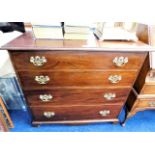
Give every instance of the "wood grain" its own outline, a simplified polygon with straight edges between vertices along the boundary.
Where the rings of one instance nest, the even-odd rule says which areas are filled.
[[[145,53],[129,53],[103,52],[77,51],[38,51],[34,52],[34,51],[29,52],[25,51],[20,51],[22,52],[12,52],[11,54],[12,60],[17,71],[24,70],[24,71],[29,70],[61,70],[68,69],[66,70],[73,69],[101,69],[108,69],[121,70],[125,69],[132,70],[138,70],[141,66],[147,54]],[[46,62],[43,66],[37,67],[32,63],[30,63],[30,59],[33,55],[33,57],[38,56],[42,57],[44,56],[47,60],[47,64]],[[114,58],[117,57],[123,57],[121,56],[129,58],[128,59],[128,63],[124,65],[121,67],[117,67],[113,62]]]
[[[46,121],[34,121],[33,119],[32,124],[32,126],[37,127],[41,125],[52,124],[59,124],[74,125],[80,125],[87,124],[92,123],[90,124],[95,123],[105,123],[109,122],[108,123],[110,122],[114,124],[115,124],[119,123],[119,119],[117,118],[113,118],[111,119],[89,119],[75,120],[67,120],[53,121],[48,121],[50,120]]]
[[[55,121],[76,120],[80,120],[89,119],[93,120],[98,119],[108,119],[117,118],[121,110],[122,106],[118,105],[95,105],[91,106],[77,106],[63,107],[31,107],[31,110],[34,117],[34,121]],[[55,116],[54,117],[49,119],[44,116],[43,115],[44,112],[55,112]],[[102,110],[110,110],[110,114],[104,117],[99,114],[100,111],[104,111]]]
[[[135,105],[135,102],[137,98],[137,93],[136,95],[135,90],[131,90],[131,91],[127,99],[126,106],[129,112],[133,111],[131,110],[134,109]]]
[[[48,106],[52,105],[55,106],[80,105],[83,103],[86,105],[90,105],[97,104],[95,105],[102,104],[119,104],[124,105],[125,102],[128,95],[129,95],[130,90],[129,88],[127,89],[64,89],[58,90],[60,89],[50,90],[45,90],[29,91],[25,91],[24,93],[29,105],[32,106]],[[44,101],[40,100],[39,95],[45,95],[43,94],[51,95],[53,96],[52,100],[51,100],[47,102],[42,102]],[[112,93],[116,94],[116,97],[111,100],[108,100],[103,96],[108,93]]]
[[[148,73],[150,69],[150,65],[149,52],[143,64],[139,73],[138,77],[135,82],[134,87],[137,92],[140,93],[145,83],[145,80]]]
[[[138,52],[155,51],[155,49],[152,47],[140,41],[135,42],[117,41],[99,41],[95,39],[95,37],[90,40],[92,41],[86,40],[87,41],[79,40],[40,40],[36,40],[31,32],[27,32],[22,35],[3,46],[2,45],[1,49],[6,50],[11,50],[10,52],[12,52],[12,50],[89,50],[94,51],[94,50],[101,51],[105,51],[130,52],[128,51],[133,52],[137,51]]]
[[[118,122],[118,116],[127,98],[128,98],[127,103],[128,110],[134,113],[136,112],[131,110],[134,109],[137,96],[132,94],[131,88],[134,86],[140,93],[145,81],[144,79],[150,66],[149,61],[149,56],[148,52],[155,51],[155,49],[141,41],[134,42],[116,41],[99,41],[94,38],[86,41],[80,40],[36,40],[31,32],[27,32],[2,47],[2,49],[8,50],[13,64],[27,100],[31,110],[33,119],[31,124],[66,123],[102,122]],[[46,56],[47,62],[41,67],[37,67],[30,63],[30,56]],[[119,56],[128,57],[129,61],[127,64],[121,67],[116,67],[113,63],[113,59]],[[35,81],[35,77],[40,75],[49,76],[50,80],[46,85],[40,85]],[[39,99],[39,94],[50,94],[53,96],[53,100],[47,103],[42,103]],[[108,79],[110,75],[118,75],[122,76],[122,80],[118,83],[112,84]],[[104,93],[116,93],[116,98],[110,101],[106,101],[104,97],[103,98]],[[43,112],[55,112],[56,115],[52,118],[48,119],[43,116]],[[110,113],[106,117],[101,116],[99,112],[104,110],[110,110]]]
[[[80,72],[74,71],[63,71],[43,72],[32,72],[22,71],[17,73],[20,79],[22,85],[24,89],[28,90],[39,89],[48,89],[51,87],[73,87],[78,86],[82,87],[87,86],[91,87],[95,86],[104,87],[104,88],[108,86],[118,87],[119,86],[132,86],[135,79],[137,75],[137,72],[133,71],[126,71],[128,72],[122,71],[78,71]],[[42,76],[40,75],[47,76],[51,79],[45,85],[37,84],[39,83],[35,81],[35,77],[38,76]],[[122,80],[115,84],[111,83],[108,79],[110,75],[118,75],[122,76]]]

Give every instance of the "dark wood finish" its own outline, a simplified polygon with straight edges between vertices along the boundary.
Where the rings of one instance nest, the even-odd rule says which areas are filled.
[[[140,41],[134,42],[113,41],[99,41],[95,39],[95,37],[90,40],[92,41],[73,40],[35,40],[32,33],[31,32],[27,32],[12,41],[1,47],[1,49],[6,50],[11,50],[10,52],[13,50],[88,50],[95,51],[93,50],[100,51],[107,51],[126,52],[128,51],[133,52],[137,51],[139,52],[154,51],[155,49],[152,47]]]
[[[139,75],[135,83],[134,87],[139,94],[140,92],[141,91],[143,86],[144,86],[145,80],[146,77],[150,69],[150,63],[149,54],[148,54],[144,62],[143,66],[140,71]]]
[[[125,106],[125,115],[124,119],[121,123],[122,126],[124,127],[127,120],[134,115],[135,115],[136,111],[134,110],[135,104],[136,106],[137,93],[134,89],[132,89],[127,99]]]
[[[78,106],[62,107],[53,107],[55,106],[47,107],[31,107],[31,110],[34,117],[34,121],[55,121],[78,120],[87,120],[110,119],[117,118],[121,110],[122,106],[118,105],[94,105],[90,106]],[[43,115],[44,112],[55,112],[55,116],[51,118],[47,118],[44,116]],[[100,110],[101,112],[103,110],[110,110],[110,114],[104,117],[99,114]]]
[[[95,105],[102,104],[119,104],[124,105],[126,98],[128,95],[130,91],[129,87],[128,89],[63,89],[49,90],[25,91],[25,96],[27,99],[29,105],[32,106],[51,106],[49,105],[58,106],[79,105],[82,103],[89,105],[97,104]],[[52,100],[47,102],[43,102],[38,96],[42,94],[49,94],[53,96],[53,98]],[[107,100],[103,95],[107,93],[112,93],[116,94],[116,97],[111,100]]]
[[[132,70],[138,70],[141,66],[146,56],[146,53],[129,53],[103,52],[75,51],[35,51],[37,52],[32,51],[30,52],[24,51],[20,52],[12,52],[11,56],[14,63],[14,65],[17,71],[24,70],[53,70],[78,69],[87,69],[85,70],[94,69],[108,69],[121,70],[125,69]],[[40,56],[40,57],[44,56],[47,60],[47,62],[43,66],[37,67],[30,63],[30,58],[31,56],[35,57],[36,56]],[[129,62],[123,66],[121,67],[117,67],[113,62],[114,58],[117,57],[121,57],[119,56],[128,57]]]
[[[132,111],[132,109],[137,98],[137,95],[134,89],[132,90],[131,91],[128,97],[126,105],[128,110],[128,111]]]
[[[135,42],[113,41],[99,41],[94,38],[86,41],[78,40],[35,40],[31,32],[27,32],[16,39],[0,48],[8,50],[20,82],[24,91],[27,101],[32,113],[32,124],[34,125],[54,123],[64,123],[71,124],[97,122],[118,122],[118,116],[123,107],[135,82],[135,87],[140,91],[144,82],[141,78],[144,78],[148,68],[149,68],[149,57],[148,52],[155,50],[148,45],[140,41]],[[44,56],[47,58],[47,62],[41,67],[35,67],[30,61],[30,56]],[[120,56],[128,57],[129,61],[128,63],[121,67],[116,67],[113,63],[113,58]],[[35,76],[41,76],[39,75],[50,76],[50,81],[45,85],[40,85],[35,80]],[[53,95],[53,100],[48,103],[41,103],[38,97],[41,94],[49,94]],[[108,80],[110,75],[121,75],[122,79],[119,83],[113,84]],[[116,93],[116,98],[110,101],[106,101],[103,96],[104,93]],[[45,118],[42,113],[46,111],[49,112],[54,111],[56,115],[50,119]],[[102,110],[110,110],[110,113],[104,117],[98,113]],[[131,110],[133,107],[133,102],[137,99],[136,98],[129,98],[129,106]]]
[[[92,120],[94,119],[87,120],[89,119],[84,120],[86,119],[78,120],[67,120],[53,121],[34,121],[33,119],[32,124],[33,127],[38,127],[39,125],[46,124],[59,124],[74,125],[80,125],[87,124],[92,123],[90,124],[95,123],[100,123],[104,122],[102,123],[108,122],[112,122],[114,124],[119,123],[119,119],[117,118],[113,118],[111,119],[96,119]]]
[[[20,78],[23,89],[27,90],[36,89],[47,89],[51,87],[74,87],[78,86],[82,87],[87,86],[92,87],[96,86],[104,88],[108,86],[114,87],[121,86],[132,86],[135,79],[137,75],[137,72],[133,71],[129,71],[125,72],[126,71],[75,71],[63,71],[43,72],[32,72],[20,71],[22,72],[18,72],[18,74]],[[40,75],[49,76],[50,80],[47,84],[43,85],[39,84],[35,81],[35,76],[42,76]],[[122,80],[115,84],[111,83],[108,79],[110,75],[120,75],[122,76]]]

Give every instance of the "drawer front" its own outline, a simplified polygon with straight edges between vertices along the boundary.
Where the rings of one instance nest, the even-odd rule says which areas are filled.
[[[81,86],[92,87],[102,87],[109,86],[113,87],[124,86],[132,86],[134,81],[136,78],[136,76],[137,72],[133,71],[124,72],[122,71],[82,71],[76,72],[72,71],[68,72],[64,71],[42,72],[27,72],[21,71],[23,72],[18,72],[19,77],[22,85],[24,89],[28,90],[35,89],[43,89],[53,87],[71,87],[69,86],[77,87]]]
[[[69,105],[79,105],[82,103],[89,105],[98,104],[119,104],[123,105],[125,102],[127,98],[130,91],[130,89],[64,89],[58,90],[60,89],[57,89],[53,90],[45,90],[29,91],[25,91],[25,95],[29,105],[32,106],[43,106],[56,105],[60,106]]]
[[[122,106],[116,105],[95,105],[91,106],[79,106],[61,107],[40,107],[31,107],[32,114],[35,121],[52,121],[77,120],[84,120],[91,119],[89,120],[102,119],[108,119],[117,118],[122,108]]]
[[[139,69],[144,60],[146,56],[146,54],[142,53],[126,53],[106,52],[95,52],[75,51],[56,51],[58,52],[52,51],[44,51],[40,52],[38,51],[34,52],[32,51],[28,51],[26,52],[12,52],[11,55],[12,60],[17,71],[18,70],[38,70],[42,69],[47,70],[53,70],[74,69],[135,69]]]
[[[138,99],[138,101],[136,102],[138,102],[136,106],[136,108],[142,109],[145,108],[149,108],[150,109],[155,108],[155,98],[150,98],[152,99]]]
[[[144,85],[142,89],[141,94],[155,94],[155,85]]]

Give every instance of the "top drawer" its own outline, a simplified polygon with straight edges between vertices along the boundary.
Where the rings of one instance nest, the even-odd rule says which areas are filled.
[[[11,57],[15,67],[17,71],[22,70],[55,70],[76,69],[136,69],[136,70],[140,68],[146,56],[146,53],[130,53],[102,52],[96,52],[76,51],[26,51],[21,51],[17,52],[11,52]]]

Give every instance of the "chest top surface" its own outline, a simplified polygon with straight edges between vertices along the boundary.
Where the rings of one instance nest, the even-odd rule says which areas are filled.
[[[109,51],[128,52],[126,51],[134,52],[155,51],[155,48],[152,47],[147,44],[146,44],[141,41],[134,42],[120,41],[98,41],[95,37],[85,41],[86,40],[52,40],[38,39],[36,40],[31,32],[27,32],[23,34],[10,42],[6,44],[0,48],[2,50],[82,50],[86,51],[88,50],[93,51],[91,50],[98,51]]]

